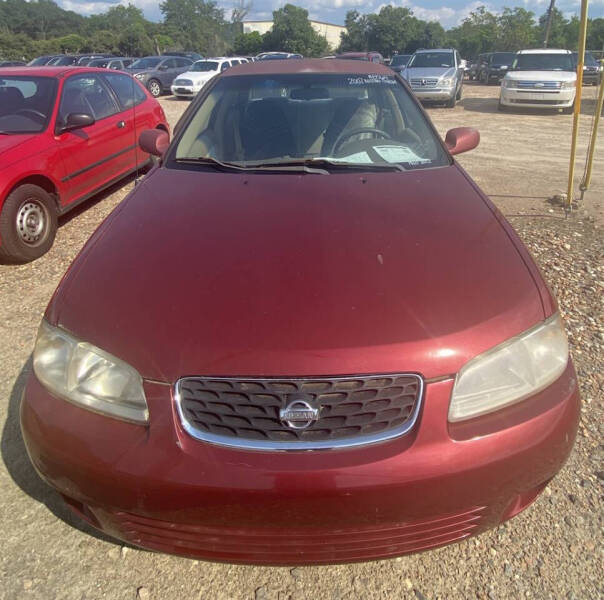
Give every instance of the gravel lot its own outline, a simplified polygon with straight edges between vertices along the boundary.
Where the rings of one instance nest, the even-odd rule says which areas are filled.
[[[264,599],[409,598],[413,599],[508,598],[596,599],[604,597],[602,540],[604,484],[603,352],[604,246],[601,227],[604,193],[604,142],[600,139],[591,192],[579,210],[566,220],[560,208],[548,203],[546,198],[565,190],[572,117],[548,114],[499,114],[496,110],[497,88],[468,84],[463,103],[454,110],[429,109],[440,133],[460,124],[480,127],[483,141],[478,149],[459,160],[507,215],[536,258],[558,298],[568,329],[583,399],[583,417],[575,449],[565,468],[531,508],[496,530],[447,548],[393,560],[330,567],[262,568],[204,563],[125,547],[99,535],[70,515],[57,496],[40,481],[26,457],[18,425],[18,401],[28,370],[37,327],[47,303],[60,278],[91,233],[133,187],[131,181],[92,200],[63,220],[53,250],[32,265],[0,266],[0,357],[0,420],[3,424],[0,515],[3,547],[0,557],[0,598],[80,599],[186,599],[193,598]],[[172,125],[188,104],[168,97],[161,99]],[[589,119],[587,114],[582,117],[580,159],[584,156]],[[593,89],[588,90],[587,112],[593,105]]]

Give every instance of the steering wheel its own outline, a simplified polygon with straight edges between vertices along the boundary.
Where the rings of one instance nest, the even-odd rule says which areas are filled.
[[[16,111],[14,114],[28,116],[28,115],[32,115],[40,119],[41,119],[42,122],[46,121],[46,115],[45,115],[39,111],[32,109],[27,108],[23,108]]]
[[[347,131],[345,130],[337,137],[333,147],[332,153],[335,154],[345,140],[347,140],[352,137],[364,133],[373,133],[383,138],[389,140],[393,138],[386,132],[382,130],[376,128],[368,127],[362,127]]]

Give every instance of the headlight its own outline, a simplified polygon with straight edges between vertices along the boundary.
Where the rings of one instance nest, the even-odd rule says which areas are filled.
[[[88,343],[79,341],[63,330],[52,326],[43,319],[39,329],[34,351],[33,362],[34,371],[40,383],[52,393],[66,400],[90,410],[118,418],[139,423],[147,423],[149,415],[141,377],[135,369],[119,359]]]
[[[456,378],[451,399],[448,418],[450,422],[461,421],[494,411],[522,400],[545,388],[556,380],[565,370],[568,360],[568,344],[561,317],[557,314],[545,322],[475,358],[462,367]]]
[[[503,79],[502,82],[502,86],[506,88],[517,88],[518,86],[518,82],[514,80],[508,79]]]
[[[144,73],[138,73],[134,74],[134,77],[140,80],[143,79],[144,79],[145,75]]]
[[[576,80],[572,81],[565,81],[561,82],[561,88],[564,89],[575,88],[576,86]]]
[[[452,87],[454,84],[454,80],[451,78],[444,78],[440,80],[441,87]]]

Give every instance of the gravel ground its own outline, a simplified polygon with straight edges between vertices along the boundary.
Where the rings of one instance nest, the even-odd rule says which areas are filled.
[[[497,89],[468,85],[465,103],[453,111],[430,109],[439,132],[456,125],[478,124],[484,138],[480,148],[460,160],[509,218],[541,266],[560,303],[560,309],[566,321],[583,397],[583,414],[576,446],[566,466],[532,507],[498,529],[450,547],[393,560],[330,567],[266,568],[212,564],[148,552],[123,546],[96,533],[70,515],[57,496],[40,481],[26,457],[18,425],[18,400],[30,365],[29,357],[41,315],[58,281],[87,238],[132,187],[132,181],[108,191],[63,220],[53,250],[32,265],[0,266],[0,357],[0,419],[3,423],[0,514],[3,548],[0,558],[0,598],[81,599],[267,599],[406,598],[420,600],[464,598],[509,598],[594,599],[603,597],[602,507],[604,476],[604,421],[602,413],[603,357],[604,242],[601,228],[601,200],[604,196],[604,148],[600,145],[593,188],[581,210],[566,220],[560,209],[545,203],[548,196],[563,189],[570,119],[560,115],[499,115],[493,110]],[[172,125],[187,104],[164,97],[163,102]]]

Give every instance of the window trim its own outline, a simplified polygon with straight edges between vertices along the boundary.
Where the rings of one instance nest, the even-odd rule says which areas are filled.
[[[70,82],[78,79],[89,78],[93,78],[97,79],[102,88],[106,91],[116,111],[99,119],[97,119],[92,106],[90,107],[93,111],[92,115],[95,117],[95,123],[103,121],[106,119],[121,113],[121,103],[118,102],[116,97],[107,82],[103,80],[100,73],[88,72],[83,73],[76,73],[67,77],[61,87],[55,122],[55,132],[57,132],[59,126],[62,122],[61,111],[61,105],[66,87]]]
[[[110,90],[110,92],[121,109],[117,114],[130,110],[144,103],[147,99],[147,94],[143,91],[142,86],[135,78],[118,70],[109,70],[109,72],[100,74],[103,79],[105,84]],[[110,82],[109,78],[116,75],[125,77],[133,82],[134,86],[138,86],[138,89],[142,91],[144,96],[141,96],[141,100],[128,107],[124,106],[120,99],[118,94],[114,89]]]

